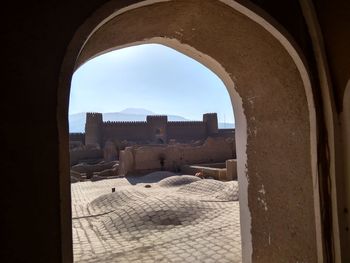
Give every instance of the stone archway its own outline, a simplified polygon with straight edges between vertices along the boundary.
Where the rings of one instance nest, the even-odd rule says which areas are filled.
[[[124,8],[118,7],[116,12],[109,11],[113,1],[84,24],[73,40],[64,62],[59,98],[59,113],[61,148],[61,168],[64,172],[67,151],[64,147],[68,142],[67,115],[70,79],[75,68],[95,56],[113,49],[141,43],[159,43],[167,45],[192,57],[212,69],[225,83],[233,102],[238,129],[236,133],[240,139],[237,143],[238,173],[240,188],[240,196],[243,258],[244,262],[277,262],[282,258],[286,261],[315,262],[322,261],[322,251],[320,247],[319,224],[318,191],[316,172],[315,115],[310,84],[306,70],[300,57],[288,40],[275,28],[260,16],[236,2],[212,0],[206,1],[193,0],[189,1],[144,1]],[[68,178],[61,178],[62,194],[67,193]],[[69,227],[69,222],[65,221],[68,212],[63,211],[62,219]],[[64,197],[64,202],[70,202]],[[63,210],[68,208],[63,205]]]

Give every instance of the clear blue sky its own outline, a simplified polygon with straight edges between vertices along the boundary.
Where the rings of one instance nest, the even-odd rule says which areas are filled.
[[[71,114],[82,112],[117,112],[127,108],[143,108],[159,114],[179,115],[191,120],[201,120],[204,112],[218,112],[219,122],[234,123],[232,105],[227,91],[222,81],[210,70],[195,60],[175,50],[159,44],[144,44],[113,51],[94,58],[83,65],[74,73],[72,81],[69,112]]]

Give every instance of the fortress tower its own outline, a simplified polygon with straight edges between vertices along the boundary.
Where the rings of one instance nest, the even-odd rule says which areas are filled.
[[[207,134],[208,136],[216,134],[218,134],[218,121],[217,114],[215,113],[205,113],[207,114],[203,114],[203,122],[206,123],[207,130]]]
[[[151,128],[152,140],[157,143],[167,143],[167,123],[168,121],[167,116],[161,116],[153,115],[151,116],[147,116],[147,122]]]
[[[103,118],[102,113],[88,113],[86,114],[85,135],[85,144],[88,145],[97,145],[101,148],[102,138],[102,130]]]

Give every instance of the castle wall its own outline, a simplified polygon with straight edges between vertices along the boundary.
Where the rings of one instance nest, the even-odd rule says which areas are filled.
[[[203,122],[197,121],[199,122],[191,121],[184,121],[182,122],[168,122],[167,127],[167,136],[168,140],[173,139],[177,141],[182,141],[199,140],[204,139],[207,137],[207,133],[206,124]]]
[[[108,140],[116,140],[121,141],[126,140],[139,142],[143,142],[150,141],[152,137],[151,136],[151,131],[149,126],[147,122],[113,122],[107,121],[102,124],[102,138],[103,144]]]
[[[102,113],[87,113],[86,118],[85,139],[86,145],[98,145],[103,148],[107,140],[116,141],[124,141],[122,140],[133,141],[140,144],[155,143],[167,143],[173,139],[179,142],[186,142],[205,139],[209,136],[219,136],[228,137],[232,136],[232,130],[222,131],[217,128],[217,113],[208,113],[203,115],[203,121],[168,121],[167,116],[162,115],[158,116],[154,115],[147,116],[147,121],[138,121],[134,122],[130,121],[123,122],[115,121],[103,121]],[[76,138],[81,140],[82,135],[72,134],[70,138]]]

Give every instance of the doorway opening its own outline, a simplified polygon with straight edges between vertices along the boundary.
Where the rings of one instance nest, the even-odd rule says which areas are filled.
[[[117,260],[131,262],[137,261],[170,262],[180,258],[185,262],[203,262],[207,260],[226,262],[242,262],[235,136],[232,102],[225,86],[218,76],[198,62],[175,50],[163,45],[145,44],[117,50],[91,59],[77,69],[72,81],[70,111],[70,151],[72,190],[72,224],[74,261],[111,262]],[[148,55],[142,52],[157,48],[151,64]],[[100,62],[104,59],[108,63],[113,56],[113,67],[103,66]],[[164,64],[155,65],[157,60]],[[108,76],[107,72],[112,72],[112,77]],[[129,107],[118,112],[121,107]],[[158,105],[163,111],[156,110]]]
[[[58,114],[60,145],[60,154],[62,214],[62,240],[69,240],[71,227],[69,217],[68,138],[67,115],[70,82],[74,70],[87,61],[99,55],[115,49],[148,43],[157,43],[171,47],[197,60],[209,68],[219,76],[225,84],[235,107],[236,135],[241,139],[236,141],[238,180],[240,184],[239,198],[241,222],[242,256],[244,262],[260,261],[264,262],[279,261],[282,257],[287,261],[322,261],[322,240],[317,171],[316,119],[310,79],[304,61],[291,40],[277,24],[251,6],[247,7],[235,1],[216,0],[206,1],[141,1],[131,5],[112,0],[93,15],[76,33],[67,52],[62,68],[58,98]],[[62,242],[62,249],[69,260],[70,254],[70,242]],[[301,213],[300,204],[304,205]]]

